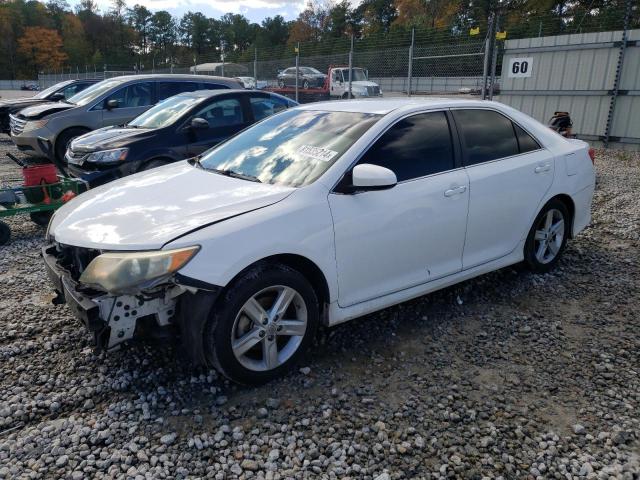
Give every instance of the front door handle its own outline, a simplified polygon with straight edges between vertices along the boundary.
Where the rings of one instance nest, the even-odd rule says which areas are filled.
[[[467,187],[465,186],[458,186],[460,187],[455,187],[447,190],[444,192],[444,196],[447,197],[451,197],[455,195],[464,193],[465,192]]]
[[[548,171],[551,169],[551,165],[549,164],[544,164],[536,167],[534,170],[535,173],[543,173]]]

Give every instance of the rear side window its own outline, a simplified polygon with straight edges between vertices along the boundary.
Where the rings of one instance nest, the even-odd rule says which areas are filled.
[[[270,95],[268,96],[252,96],[249,98],[255,121],[258,121],[288,108],[288,104],[286,100]]]
[[[178,94],[181,93],[190,92],[198,90],[199,83],[195,82],[158,82],[157,86],[158,90],[158,101],[160,101]]]
[[[394,172],[399,182],[454,169],[454,156],[450,131],[445,112],[433,112],[411,116],[400,121],[387,130],[365,154],[359,162],[378,165],[388,168]]]
[[[468,109],[470,110],[452,110],[462,139],[466,156],[466,165],[468,166],[515,155],[519,153],[518,141],[516,137],[512,122],[504,116],[494,111]]]
[[[514,123],[514,127],[518,141],[519,145],[519,149],[520,153],[524,153],[540,149],[541,148],[535,139],[516,124]]]

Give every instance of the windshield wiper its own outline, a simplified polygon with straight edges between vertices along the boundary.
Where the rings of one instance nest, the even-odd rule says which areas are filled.
[[[207,169],[219,174],[231,177],[259,183],[263,183],[257,177],[250,175],[243,174],[229,169]],[[196,161],[200,164],[200,158]],[[201,166],[203,168],[207,168],[202,166]]]

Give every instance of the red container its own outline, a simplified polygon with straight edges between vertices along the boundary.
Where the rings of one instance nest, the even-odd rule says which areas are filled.
[[[24,186],[28,187],[31,186],[37,186],[43,184],[52,184],[58,182],[56,166],[52,164],[45,164],[43,165],[37,165],[26,167],[23,170]]]

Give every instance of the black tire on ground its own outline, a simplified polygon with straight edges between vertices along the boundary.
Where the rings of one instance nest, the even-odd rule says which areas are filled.
[[[170,161],[172,160],[164,159],[156,159],[148,162],[143,165],[140,169],[140,171],[145,171],[153,169],[159,167],[164,166],[172,162]]]
[[[30,217],[33,222],[42,227],[47,227],[51,218],[53,214],[53,210],[49,210],[47,211],[31,212]]]
[[[342,97],[342,99],[349,99],[349,93],[347,92],[345,92]]]
[[[0,221],[0,246],[5,245],[6,245],[10,242],[11,234],[11,230],[9,226],[5,223]]]
[[[282,375],[297,363],[314,338],[319,322],[319,307],[317,295],[311,285],[301,273],[282,264],[262,264],[249,269],[233,282],[223,293],[214,306],[205,327],[203,343],[207,363],[232,381],[242,384],[262,384]],[[306,329],[297,348],[291,356],[275,368],[262,370],[246,368],[235,356],[232,346],[232,340],[237,317],[242,320],[240,313],[247,301],[264,290],[276,287],[282,287],[296,290],[306,309]],[[260,351],[266,345],[264,335],[253,348]],[[300,305],[295,300],[290,303],[290,308],[296,308]],[[249,331],[261,326],[250,322]],[[280,339],[287,341],[288,336],[276,337],[276,342]]]
[[[571,216],[565,204],[557,198],[549,201],[541,210],[537,216],[528,234],[524,249],[524,259],[527,266],[535,273],[545,273],[550,271],[558,262],[564,251],[570,231],[572,222]],[[552,228],[553,224],[558,226],[561,219],[563,227]]]
[[[69,128],[61,133],[56,140],[54,152],[57,160],[61,162],[66,163],[64,160],[66,151],[71,141],[80,136],[88,132],[89,130],[82,128]]]

